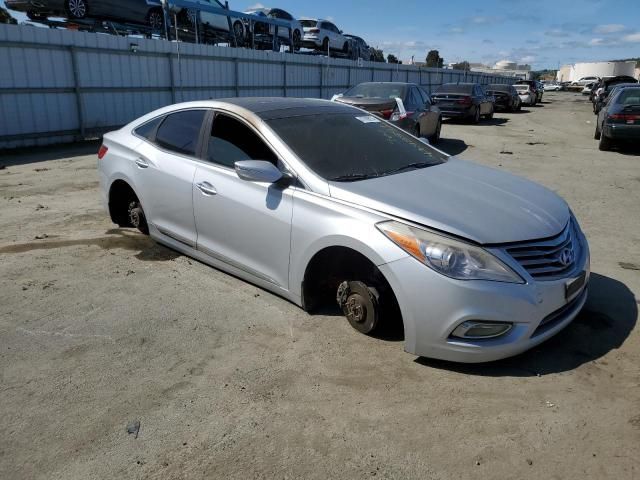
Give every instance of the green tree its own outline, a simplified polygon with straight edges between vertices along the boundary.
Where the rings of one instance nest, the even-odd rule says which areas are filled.
[[[399,64],[401,63],[395,55],[391,54],[390,53],[387,57],[387,62],[391,64]]]
[[[439,56],[439,51],[437,50],[430,50],[426,58],[426,65],[427,67],[436,68],[442,68],[443,64],[443,60],[444,59]]]
[[[372,51],[373,61],[378,62],[384,63],[385,59],[383,51],[381,49],[377,49],[373,48]]]

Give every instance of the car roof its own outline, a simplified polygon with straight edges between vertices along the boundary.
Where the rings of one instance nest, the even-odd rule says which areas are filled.
[[[216,100],[217,103],[224,103],[236,106],[252,112],[264,120],[269,120],[279,118],[287,118],[296,116],[309,115],[324,113],[340,113],[359,112],[359,110],[343,104],[326,100],[297,98],[269,97],[242,97],[240,98],[233,98]]]

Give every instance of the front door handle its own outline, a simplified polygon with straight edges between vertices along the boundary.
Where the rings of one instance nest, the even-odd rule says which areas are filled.
[[[217,193],[216,189],[208,182],[205,182],[207,181],[196,184],[196,186],[204,195],[211,196],[216,195]]]
[[[149,165],[146,161],[141,158],[136,158],[135,162],[138,167],[144,169],[149,167]]]

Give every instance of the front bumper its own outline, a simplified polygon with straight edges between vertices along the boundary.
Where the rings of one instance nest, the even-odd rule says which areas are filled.
[[[588,244],[581,233],[583,247],[573,275],[565,279],[549,281],[537,281],[523,274],[527,284],[516,284],[486,281],[461,281],[442,276],[411,257],[386,264],[379,267],[395,292],[402,314],[405,330],[405,350],[415,355],[465,363],[477,363],[498,360],[519,354],[543,342],[565,328],[578,314],[586,302],[590,267]],[[498,338],[481,340],[469,340],[454,338],[450,336],[457,326],[467,320],[478,320],[513,323],[513,328],[506,334]],[[565,299],[567,282],[578,277],[583,271],[588,273],[584,286],[569,299]]]

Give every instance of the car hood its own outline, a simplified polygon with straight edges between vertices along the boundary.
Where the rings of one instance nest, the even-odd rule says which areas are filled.
[[[336,198],[474,241],[481,244],[497,244],[544,238],[556,235],[566,226],[570,215],[567,203],[556,194],[544,187],[520,177],[451,157],[447,163],[414,171],[356,182],[330,182],[331,197]]]

